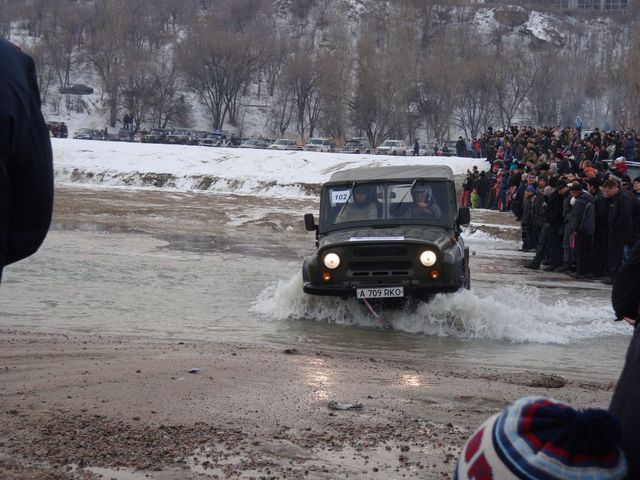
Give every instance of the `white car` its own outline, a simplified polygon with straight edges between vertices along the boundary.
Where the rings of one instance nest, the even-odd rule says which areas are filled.
[[[307,151],[328,152],[335,151],[336,145],[331,140],[324,138],[310,138],[305,146],[305,150]]]
[[[272,144],[267,148],[274,150],[300,150],[302,149],[295,141],[287,139],[278,139]]]
[[[407,155],[407,148],[406,143],[402,140],[386,140],[376,148],[376,154],[399,155]]]

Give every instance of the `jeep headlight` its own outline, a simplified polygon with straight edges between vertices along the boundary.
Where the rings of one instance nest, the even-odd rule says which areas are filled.
[[[426,250],[421,253],[419,258],[422,265],[426,266],[424,267],[429,267],[433,266],[436,262],[437,258],[436,254],[431,250]]]
[[[325,255],[323,261],[324,265],[329,269],[337,269],[340,264],[340,258],[338,254],[332,252]]]

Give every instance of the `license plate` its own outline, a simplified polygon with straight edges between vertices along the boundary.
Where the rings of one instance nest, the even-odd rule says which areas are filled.
[[[362,288],[356,290],[356,294],[358,299],[386,298],[393,298],[404,297],[404,287],[383,287],[381,288]]]

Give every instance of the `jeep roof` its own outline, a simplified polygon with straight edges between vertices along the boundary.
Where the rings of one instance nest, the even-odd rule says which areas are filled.
[[[404,166],[364,167],[338,171],[334,173],[324,185],[328,185],[352,182],[382,181],[393,180],[404,180],[423,179],[447,181],[454,181],[454,177],[452,169],[445,165],[408,165]]]

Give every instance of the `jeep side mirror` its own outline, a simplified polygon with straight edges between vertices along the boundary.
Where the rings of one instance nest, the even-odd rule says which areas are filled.
[[[314,231],[318,228],[315,222],[314,216],[312,213],[308,213],[304,215],[304,219],[305,227],[307,231]]]
[[[460,209],[459,207],[458,219],[458,223],[461,225],[468,225],[470,222],[470,211],[469,207],[461,207]]]

